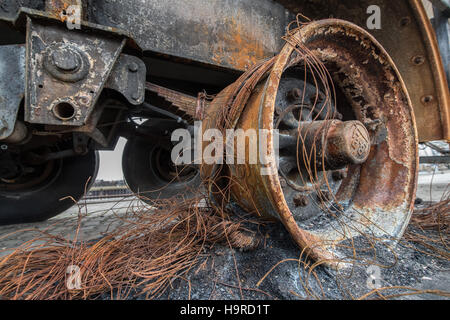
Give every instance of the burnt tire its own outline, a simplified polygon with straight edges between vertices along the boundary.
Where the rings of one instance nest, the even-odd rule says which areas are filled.
[[[170,156],[170,150],[163,148],[163,147],[140,138],[135,138],[127,140],[123,153],[122,166],[125,180],[129,188],[144,201],[151,204],[153,200],[162,199],[168,199],[176,197],[186,199],[192,198],[199,194],[199,189],[201,185],[201,180],[199,172],[197,168],[183,168],[178,171],[174,168]]]
[[[55,161],[53,170],[46,180],[40,184],[26,190],[22,190],[18,189],[13,191],[0,190],[0,225],[37,222],[44,221],[61,213],[68,209],[75,204],[73,200],[78,201],[84,195],[86,183],[90,177],[87,191],[94,181],[98,172],[99,162],[98,152],[94,151],[89,151],[86,155],[66,158]]]

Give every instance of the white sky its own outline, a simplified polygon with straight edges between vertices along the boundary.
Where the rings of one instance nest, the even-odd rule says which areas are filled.
[[[116,180],[123,180],[122,164],[121,166],[122,158],[122,154],[126,141],[124,138],[120,138],[115,150],[113,151],[100,151],[100,165],[98,174],[96,179],[100,180],[100,179],[109,181]]]

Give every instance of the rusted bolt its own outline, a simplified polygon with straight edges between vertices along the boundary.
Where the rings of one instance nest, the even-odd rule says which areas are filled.
[[[140,67],[136,64],[138,63],[133,62],[129,64],[128,67],[129,71],[135,73],[133,72],[137,72],[139,68]]]
[[[424,104],[428,104],[434,101],[434,96],[432,95],[426,95],[421,98],[421,102]]]
[[[287,95],[288,100],[292,101],[292,102],[297,100],[300,99],[302,93],[301,89],[297,88],[293,88],[295,89],[290,90]]]
[[[74,72],[79,69],[81,62],[79,55],[75,52],[67,48],[60,48],[52,53],[52,61],[53,63],[59,70],[67,72]]]
[[[376,120],[374,119],[379,119],[381,116],[379,109],[374,106],[370,105],[366,105],[368,106],[365,106],[366,115],[369,119]]]
[[[347,172],[346,172],[342,170],[335,170],[337,171],[333,171],[332,176],[335,181],[339,181],[344,179],[347,178]]]
[[[425,57],[421,55],[417,55],[412,58],[412,63],[417,66],[424,64],[425,60]]]
[[[305,207],[309,205],[309,201],[308,197],[300,193],[296,195],[295,195],[293,199],[294,205],[297,207]]]

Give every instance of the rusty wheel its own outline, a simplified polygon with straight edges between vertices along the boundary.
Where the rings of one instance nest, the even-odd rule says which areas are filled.
[[[248,152],[245,164],[228,165],[225,170],[233,182],[230,187],[231,198],[241,207],[264,218],[281,220],[297,244],[318,260],[336,261],[340,256],[337,246],[345,240],[369,234],[378,239],[399,239],[409,222],[414,200],[418,168],[417,152],[417,135],[411,103],[403,82],[392,60],[378,42],[364,30],[346,21],[331,19],[311,23],[301,28],[273,61],[254,86],[239,114],[231,121],[236,129],[264,129],[270,132],[267,142],[271,167],[278,163],[278,167],[269,174],[262,174],[265,165],[260,162],[256,165],[248,163]],[[218,95],[211,105],[203,129],[213,128],[219,121],[220,110],[226,109],[253,78],[249,76],[241,79]],[[306,65],[305,53],[321,62],[311,67]],[[321,75],[329,76],[333,83],[328,87],[316,79]],[[202,172],[204,176],[210,176],[216,168],[204,165]],[[302,53],[296,49],[295,40],[308,50]],[[274,129],[279,129],[279,139],[275,135]],[[279,140],[279,150],[273,144]],[[264,139],[259,132],[258,141]]]

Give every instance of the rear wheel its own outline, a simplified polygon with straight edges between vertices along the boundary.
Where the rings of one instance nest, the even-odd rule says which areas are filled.
[[[0,225],[44,221],[63,212],[69,208],[84,195],[87,181],[87,191],[94,181],[98,171],[99,159],[97,151],[91,150],[85,155],[53,160],[32,166],[25,166],[17,159],[8,163],[17,167],[13,168],[7,165],[2,167],[0,181]]]
[[[201,183],[198,169],[194,166],[175,166],[171,159],[171,146],[163,146],[151,142],[146,139],[136,138],[129,139],[124,150],[122,164],[125,179],[130,189],[141,197],[141,199],[149,203],[153,200],[160,199],[168,199],[174,197],[178,197],[187,199],[194,197]]]

